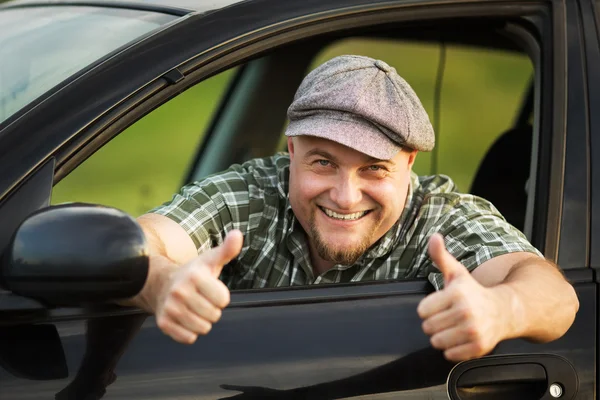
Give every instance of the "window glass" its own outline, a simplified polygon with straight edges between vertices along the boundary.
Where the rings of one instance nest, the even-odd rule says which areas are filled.
[[[0,12],[0,88],[0,123],[43,94],[64,80],[122,46],[170,21],[174,20],[174,16],[151,12],[101,7],[61,7],[32,7],[9,9]]]
[[[384,60],[396,69],[401,76],[411,85],[421,100],[436,131],[436,149],[430,153],[423,152],[418,155],[414,168],[417,173],[423,175],[441,173],[451,176],[461,192],[468,192],[481,161],[489,148],[501,134],[512,127],[520,110],[521,102],[527,92],[534,68],[527,54],[454,45],[443,46],[439,43],[354,38],[339,41],[325,49],[314,61],[313,68],[332,57],[345,54],[357,54]],[[440,91],[436,106],[436,90]]]
[[[119,208],[134,216],[138,216],[167,200],[180,188],[193,158],[203,137],[204,132],[234,71],[230,70],[201,82],[158,108],[140,120],[109,142],[56,185],[53,190],[52,204],[75,201],[96,203]]]

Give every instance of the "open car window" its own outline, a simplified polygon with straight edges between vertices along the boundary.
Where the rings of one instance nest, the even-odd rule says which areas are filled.
[[[521,231],[525,225],[528,197],[535,194],[529,190],[533,134],[530,98],[534,66],[527,52],[516,44],[496,46],[496,42],[483,39],[478,44],[456,40],[444,43],[439,38],[415,39],[415,26],[409,38],[387,26],[388,31],[331,38],[318,38],[282,47],[205,80],[161,106],[114,139],[56,185],[53,192],[53,203],[81,201],[111,205],[137,216],[171,199],[182,184],[185,171],[191,171],[186,182],[201,180],[209,174],[224,170],[230,165],[287,150],[282,136],[286,123],[286,111],[301,80],[310,70],[326,60],[341,54],[358,54],[382,59],[394,67],[416,91],[429,115],[436,132],[437,145],[435,152],[418,154],[414,170],[419,175],[444,174],[452,178],[461,192],[477,194],[488,199]],[[517,140],[528,145],[519,147],[523,152],[512,157],[518,158],[518,175],[502,169],[504,164],[494,161],[498,154],[506,156],[504,140],[516,136],[507,132],[516,132]]]

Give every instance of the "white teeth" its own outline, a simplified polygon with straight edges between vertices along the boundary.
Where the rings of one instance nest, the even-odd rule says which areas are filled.
[[[328,216],[336,219],[345,220],[355,220],[360,218],[365,215],[368,211],[364,211],[350,214],[340,214],[328,209],[322,207],[322,209]]]

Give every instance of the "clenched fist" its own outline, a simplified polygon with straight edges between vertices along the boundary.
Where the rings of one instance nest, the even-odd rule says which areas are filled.
[[[475,280],[468,270],[446,250],[442,236],[436,233],[429,241],[429,252],[432,259],[444,277],[444,289],[430,295],[421,301],[417,309],[418,314],[423,320],[422,329],[430,338],[431,343],[434,348],[444,350],[445,357],[452,361],[460,361],[482,356],[490,352],[506,336],[505,328],[510,321],[506,321],[504,309],[508,307],[493,289],[485,287]]]
[[[221,245],[203,253],[188,263],[174,270],[163,285],[156,302],[155,310],[157,325],[163,332],[179,342],[189,344],[194,343],[198,336],[207,334],[215,323],[221,318],[222,311],[230,302],[230,292],[224,283],[219,280],[219,276],[223,267],[238,255],[242,248],[243,238],[241,231],[234,230],[229,233]]]

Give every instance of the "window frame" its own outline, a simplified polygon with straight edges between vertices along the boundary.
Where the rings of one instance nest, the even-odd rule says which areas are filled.
[[[550,73],[543,75],[538,73],[549,60],[549,56],[543,57],[540,45],[537,41],[536,34],[522,26],[510,23],[511,39],[522,47],[529,56],[532,63],[535,77],[534,82],[533,137],[534,142],[532,148],[530,174],[531,195],[528,196],[524,234],[536,247],[544,249],[544,239],[547,235],[546,228],[546,219],[548,203],[544,201],[548,198],[542,193],[547,193],[550,176],[548,168],[542,168],[542,164],[538,162],[538,152],[543,151],[548,151],[550,136],[549,132],[544,133],[544,149],[540,148],[540,136],[543,129],[548,125],[548,121],[541,123],[542,107],[548,110],[552,102],[548,100],[543,104],[542,88],[551,86],[550,81],[552,77]],[[227,103],[239,101],[234,92],[236,88],[232,87],[220,105],[219,112],[214,115],[210,128],[205,134],[205,138],[195,158],[196,164],[204,155],[213,153],[216,149],[211,143],[211,138],[216,135],[215,131],[223,129],[220,123],[229,119],[231,115],[236,114],[236,110],[231,110]],[[217,168],[211,170],[201,163],[191,167],[186,184],[205,176],[225,169],[231,164],[240,160],[227,160]],[[310,47],[310,51],[313,57],[336,40],[325,40]],[[240,74],[237,78],[236,83],[244,79],[243,70],[240,70]],[[296,79],[297,83],[294,88],[300,83],[301,78],[293,75],[291,79]],[[241,133],[239,138],[234,136],[233,144],[241,139]],[[531,20],[531,25],[537,25],[539,21]],[[357,30],[357,36],[361,36],[361,31]],[[251,121],[251,125],[255,125],[257,121]],[[242,68],[246,68],[249,64],[245,64]],[[551,115],[547,110],[545,115]],[[250,64],[257,60],[250,60]],[[307,64],[313,62],[309,60]]]
[[[264,32],[263,38],[243,38],[240,44],[227,43],[222,50],[223,56],[219,58],[212,56],[202,62],[198,59],[193,59],[172,71],[174,75],[181,74],[185,79],[177,78],[168,86],[162,88],[158,93],[142,102],[136,108],[130,108],[128,114],[109,127],[96,138],[106,142],[147,112],[155,108],[179,93],[206,79],[233,67],[237,67],[268,53],[277,47],[314,37],[334,29],[345,32],[355,29],[361,29],[393,23],[417,22],[439,18],[446,19],[458,14],[462,18],[472,18],[484,16],[499,17],[521,17],[524,9],[531,13],[548,11],[542,5],[532,4],[522,7],[491,6],[475,3],[474,4],[438,5],[427,7],[412,6],[396,7],[379,7],[374,11],[367,5],[361,10],[340,10],[327,20],[311,24],[305,21],[294,21],[288,26],[282,23],[277,29],[278,33]],[[535,169],[535,196],[529,196],[531,200],[528,206],[536,211],[528,213],[529,226],[536,225],[535,232],[527,232],[534,245],[546,252],[543,246],[554,243],[553,238],[557,238],[559,225],[553,226],[550,222],[550,216],[560,212],[550,213],[546,211],[550,204],[535,205],[546,197],[541,193],[549,193],[548,199],[559,198],[547,189],[555,180],[550,178],[563,164],[550,172],[542,167],[543,161]],[[541,79],[535,84],[534,136],[536,144],[542,131],[548,148],[550,133],[546,130],[547,122],[538,121],[552,105],[552,100],[547,99],[542,105],[541,87],[557,77],[549,73],[543,75],[536,73]],[[542,60],[534,45],[536,38],[534,34],[527,33],[528,37],[523,36],[528,30],[515,27],[515,37],[520,36],[523,45],[529,45],[535,73],[540,67],[550,72],[547,62],[551,60],[549,51]],[[222,102],[213,119],[210,130],[206,132],[197,159],[201,158],[203,153],[210,144],[210,138],[218,120],[222,117],[225,108]],[[532,146],[532,162],[538,159],[538,147]],[[60,174],[64,174],[68,168],[66,163],[58,170]],[[540,22],[532,18],[532,26]],[[216,60],[209,64],[204,63],[212,58]],[[79,154],[88,153],[83,148]],[[545,39],[550,41],[552,36],[548,35]],[[229,47],[238,48],[227,52]],[[231,95],[231,86],[226,97]],[[550,260],[557,260],[551,256]]]
[[[600,66],[600,0],[580,0],[583,33],[585,40],[585,57],[587,76],[588,110],[597,110],[600,104],[600,81],[595,73],[589,73]],[[598,268],[600,264],[600,193],[600,170],[598,162],[590,162],[590,199],[589,220],[590,228],[589,257],[589,264],[591,268]],[[590,148],[589,160],[599,160],[600,144],[598,132],[600,125],[600,115],[596,113],[589,113],[589,140]]]
[[[508,3],[495,5],[474,2],[468,4],[450,5],[446,4],[424,7],[402,4],[393,4],[373,10],[376,6],[366,6],[351,10],[338,10],[327,20],[318,22],[322,16],[312,16],[302,20],[294,20],[226,43],[183,64],[150,83],[136,94],[104,114],[69,142],[63,144],[55,154],[60,164],[55,174],[55,182],[68,173],[97,149],[144,115],[185,89],[230,67],[238,65],[277,46],[332,29],[347,29],[351,27],[363,27],[381,23],[381,18],[397,22],[418,20],[467,13],[470,18],[483,15],[518,16],[525,12],[547,11],[547,5],[534,3],[525,5]],[[545,74],[546,82],[550,82],[554,96],[547,96],[544,104],[539,105],[541,113],[549,108],[561,110],[565,100],[559,95],[564,83],[561,79],[566,67],[558,62]],[[388,281],[359,283],[349,286],[340,286],[344,297],[359,293],[362,286],[384,287],[391,288],[393,284],[402,293],[413,293],[415,283],[410,281],[397,282]],[[541,130],[552,128],[553,152],[564,152],[564,143],[559,130],[564,117],[563,112],[543,118]],[[558,243],[558,229],[561,222],[551,217],[558,211],[549,209],[547,213],[540,213],[537,217],[548,224],[545,233],[546,244]],[[293,298],[298,291],[288,288],[284,288],[279,291],[266,290],[240,294],[240,298],[269,298],[270,293],[283,293],[282,297],[271,301],[284,301],[286,297]],[[545,37],[549,42],[541,43],[551,47],[554,29],[559,29],[561,11],[553,14],[553,28]],[[562,187],[554,193],[550,192],[549,208],[560,209],[560,204],[553,204],[562,199]],[[564,164],[564,160],[551,164],[551,171],[546,176],[562,176]],[[302,287],[308,294],[308,301],[315,296],[314,290],[326,290],[330,288]],[[546,51],[543,63],[558,61],[554,52]],[[78,318],[83,312],[72,309],[67,318]],[[426,285],[426,280],[420,279],[418,285]],[[323,301],[329,301],[330,295],[324,295]],[[551,188],[557,186],[549,178]],[[557,0],[553,0],[553,6],[560,4]],[[232,298],[237,297],[234,291]]]

